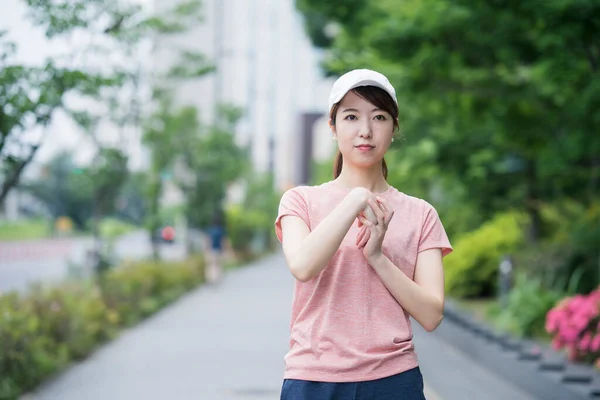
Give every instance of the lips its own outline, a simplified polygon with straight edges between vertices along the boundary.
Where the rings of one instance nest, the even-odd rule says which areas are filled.
[[[375,147],[371,145],[359,145],[354,147],[357,147],[355,148],[362,149],[371,149]]]

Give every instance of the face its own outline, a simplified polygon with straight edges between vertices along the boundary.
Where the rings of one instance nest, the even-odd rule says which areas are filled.
[[[337,140],[339,149],[343,156],[345,162],[361,167],[369,167],[373,165],[380,164],[391,143],[394,129],[394,120],[390,114],[376,107],[353,92],[348,92],[342,100],[338,108],[335,121],[335,126],[330,124],[334,136]]]

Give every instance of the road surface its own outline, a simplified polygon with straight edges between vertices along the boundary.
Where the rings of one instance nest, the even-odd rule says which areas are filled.
[[[12,242],[0,242],[0,293],[12,290],[24,291],[34,282],[51,283],[63,280],[70,276],[79,274],[88,275],[91,271],[84,269],[86,251],[92,247],[92,240],[88,238],[64,238],[62,239],[52,239]],[[117,257],[121,259],[140,259],[149,257],[151,253],[151,245],[146,232],[142,231],[135,231],[116,240],[115,249]],[[185,256],[183,244],[176,243],[171,245],[165,244],[160,246],[162,259],[181,259]]]

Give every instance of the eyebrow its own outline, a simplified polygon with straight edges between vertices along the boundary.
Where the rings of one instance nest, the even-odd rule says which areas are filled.
[[[358,112],[358,110],[353,108],[350,108],[343,110],[343,112]],[[376,107],[377,108],[374,108],[370,111],[373,112],[378,111],[382,111],[381,109]]]

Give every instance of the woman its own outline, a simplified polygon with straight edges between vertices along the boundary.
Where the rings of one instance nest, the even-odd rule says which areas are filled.
[[[218,215],[213,218],[212,225],[206,230],[210,240],[210,249],[209,262],[207,266],[207,274],[206,278],[209,283],[217,283],[222,278],[223,272],[223,245],[226,235],[226,231],[221,218]]]
[[[302,186],[291,189],[282,196],[275,225],[290,271],[296,279],[291,321],[290,349],[285,358],[285,370],[281,398],[297,400],[342,399],[424,399],[423,382],[413,345],[410,315],[430,333],[442,322],[444,303],[444,284],[442,260],[452,249],[436,210],[426,201],[404,194],[387,183],[387,168],[384,158],[398,127],[398,107],[395,91],[385,76],[370,70],[354,70],[342,76],[334,83],[329,100],[331,131],[339,149],[334,168],[334,180],[317,186]]]

